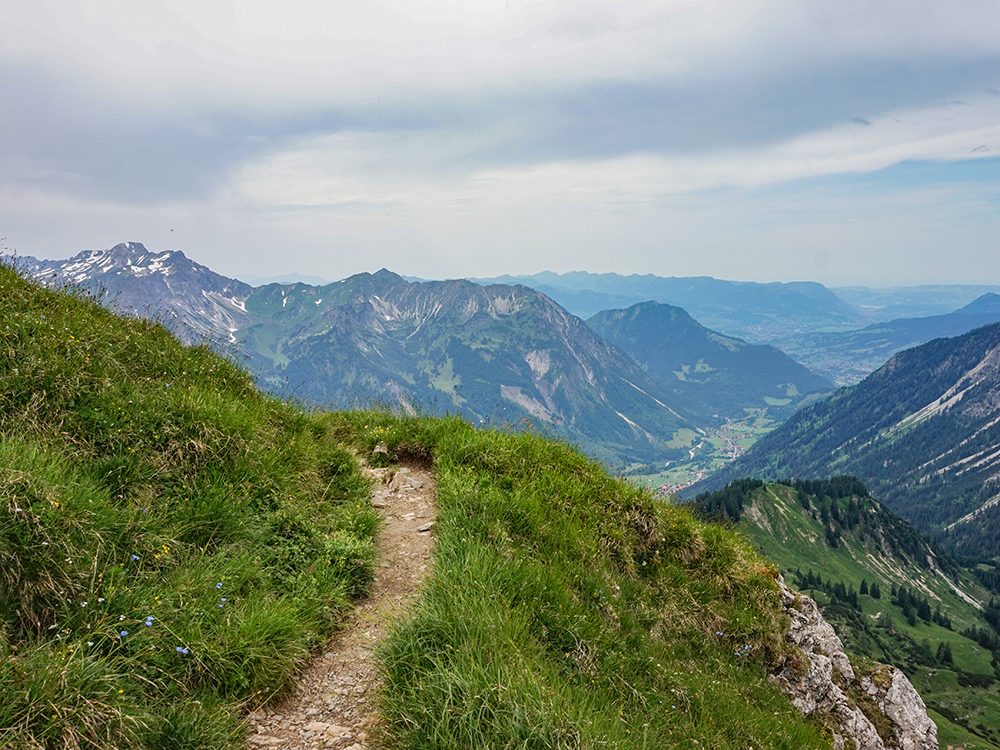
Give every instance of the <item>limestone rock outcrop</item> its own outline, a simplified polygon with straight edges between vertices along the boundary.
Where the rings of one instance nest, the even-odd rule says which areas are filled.
[[[790,589],[783,580],[779,580],[783,606],[792,622],[786,637],[791,649],[769,678],[791,698],[793,704],[805,715],[816,715],[832,732],[835,748],[855,748],[859,750],[887,750],[892,747],[907,750],[938,750],[937,727],[927,715],[924,703],[905,675],[895,667],[874,663],[852,664],[843,650],[843,644],[830,624],[823,618],[815,601]]]

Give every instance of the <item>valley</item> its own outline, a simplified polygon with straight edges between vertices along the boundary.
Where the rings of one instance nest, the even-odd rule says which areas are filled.
[[[688,457],[669,462],[658,471],[654,465],[638,464],[625,467],[625,475],[629,480],[654,490],[664,497],[672,496],[713,474],[745,453],[754,443],[773,429],[777,423],[759,414],[752,414],[741,420],[731,420],[719,427],[706,429],[706,434],[694,445],[688,448]]]

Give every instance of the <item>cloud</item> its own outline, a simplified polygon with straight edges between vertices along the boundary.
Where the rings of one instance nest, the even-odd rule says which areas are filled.
[[[353,5],[289,0],[278,6],[253,0],[232,4],[158,0],[137,4],[123,0],[38,0],[0,7],[0,96],[8,113],[0,122],[0,220],[50,248],[73,237],[44,230],[40,217],[77,226],[94,244],[119,241],[113,227],[129,227],[135,240],[175,228],[163,241],[213,236],[222,254],[256,245],[260,262],[283,236],[321,252],[326,239],[370,257],[377,243],[409,245],[449,263],[464,262],[462,243],[501,248],[504,236],[525,246],[526,263],[544,246],[559,252],[613,242],[623,233],[650,254],[670,221],[691,245],[722,247],[724,222],[691,218],[720,212],[753,237],[762,219],[748,218],[768,187],[819,179],[836,192],[839,175],[873,175],[912,162],[942,163],[987,158],[999,148],[1000,5],[971,0],[956,3],[847,0],[836,4],[703,0],[612,2],[553,0],[391,0]],[[766,200],[772,221],[821,222],[822,210],[778,213]]]

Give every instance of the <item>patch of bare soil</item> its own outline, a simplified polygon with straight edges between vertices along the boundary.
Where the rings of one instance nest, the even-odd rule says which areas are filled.
[[[388,625],[406,611],[407,606],[417,597],[419,587],[427,573],[431,554],[436,484],[431,470],[416,466],[365,469],[375,480],[370,501],[383,512],[384,524],[376,543],[376,570],[370,597],[359,603],[322,654],[315,657],[300,674],[293,692],[276,705],[260,709],[249,716],[248,746],[255,750],[265,748],[280,750],[313,750],[320,748],[363,750],[374,747],[379,721],[377,711],[378,675],[373,653],[386,634]]]

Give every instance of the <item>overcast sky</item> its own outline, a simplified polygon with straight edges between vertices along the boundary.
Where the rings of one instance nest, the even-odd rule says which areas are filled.
[[[282,0],[34,0],[0,5],[0,236],[21,254],[54,259],[131,240],[155,250],[176,249],[226,275],[304,273],[332,279],[380,267],[427,278],[580,270],[771,281],[811,279],[830,284],[1000,283],[1000,4],[994,0],[647,2],[483,0]]]

